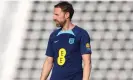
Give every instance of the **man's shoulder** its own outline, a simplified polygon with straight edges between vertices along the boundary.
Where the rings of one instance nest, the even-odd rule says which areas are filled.
[[[84,29],[81,27],[77,26],[77,29],[76,30],[81,34],[88,34],[88,31]]]
[[[59,29],[54,29],[52,33],[51,32],[50,37],[52,37],[56,36],[61,29],[62,28],[57,28]]]

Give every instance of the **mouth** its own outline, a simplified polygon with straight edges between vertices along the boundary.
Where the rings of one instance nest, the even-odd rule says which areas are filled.
[[[54,20],[54,22],[59,23],[57,20]]]
[[[60,23],[56,20],[53,21],[57,24],[58,24]]]
[[[59,22],[56,20],[54,20],[55,23],[57,27],[60,26]]]

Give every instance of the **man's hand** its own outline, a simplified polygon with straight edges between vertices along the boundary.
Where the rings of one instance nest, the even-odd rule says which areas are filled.
[[[47,57],[43,65],[43,69],[41,75],[40,80],[46,80],[53,66],[53,57]]]
[[[83,68],[83,80],[89,80],[90,76],[91,68],[91,54],[83,54],[82,57],[84,65]]]

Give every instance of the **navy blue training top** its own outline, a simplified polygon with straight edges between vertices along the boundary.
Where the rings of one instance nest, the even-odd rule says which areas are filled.
[[[50,79],[51,80],[75,80],[72,78],[78,74],[83,74],[82,63],[82,55],[85,54],[91,54],[90,38],[89,35],[86,30],[83,29],[77,26],[76,26],[71,30],[63,31],[62,28],[56,30],[52,32],[49,39],[48,44],[46,51],[46,55],[52,57],[53,57],[54,61],[54,64],[52,72]]]

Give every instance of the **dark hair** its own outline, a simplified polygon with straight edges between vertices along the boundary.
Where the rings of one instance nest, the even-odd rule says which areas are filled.
[[[72,4],[68,3],[70,2],[65,1],[61,1],[61,2],[55,5],[54,8],[58,8],[56,7],[62,8],[60,9],[64,12],[69,12],[70,16],[69,15],[70,19],[71,20],[74,13],[74,10]]]

